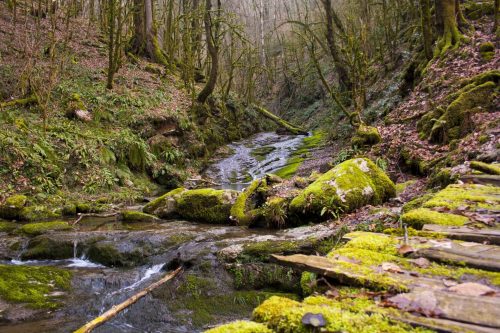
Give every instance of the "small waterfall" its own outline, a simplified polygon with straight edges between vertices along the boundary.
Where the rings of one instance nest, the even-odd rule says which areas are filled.
[[[85,254],[82,254],[79,258],[78,253],[78,241],[74,239],[73,244],[73,258],[69,260],[71,264],[67,265],[67,267],[88,268],[101,268],[105,266],[95,263],[94,263],[88,260]]]
[[[164,264],[158,264],[150,267],[146,269],[146,270],[140,279],[128,286],[119,289],[115,291],[108,294],[103,298],[102,303],[100,310],[100,315],[109,309],[108,301],[113,301],[114,296],[129,291],[133,290],[140,285],[145,281],[149,279],[154,275],[160,272],[164,266]]]

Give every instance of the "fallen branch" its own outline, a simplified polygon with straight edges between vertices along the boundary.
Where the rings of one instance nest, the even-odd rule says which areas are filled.
[[[80,216],[70,225],[75,225],[81,221],[84,217],[93,217],[104,218],[111,217],[119,215],[119,212],[114,212],[112,213],[103,214],[85,213],[81,213],[77,214]]]
[[[160,280],[152,284],[138,293],[134,295],[118,305],[112,307],[112,308],[93,320],[87,323],[73,333],[85,333],[90,332],[97,327],[114,317],[119,313],[155,289],[173,278],[182,271],[182,267],[178,267],[175,271],[171,272],[165,276]]]
[[[306,130],[299,127],[293,125],[287,121],[279,117],[267,110],[257,105],[253,104],[253,108],[265,117],[271,120],[277,124],[277,125],[282,127],[289,131],[291,133],[295,135],[307,135],[308,133]]]

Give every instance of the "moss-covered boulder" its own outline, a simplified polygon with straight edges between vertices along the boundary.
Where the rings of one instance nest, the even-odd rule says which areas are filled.
[[[57,231],[63,231],[73,229],[67,222],[61,221],[55,221],[53,222],[30,223],[22,225],[19,229],[19,232],[26,235],[31,236],[35,236],[50,232]]]
[[[365,125],[361,125],[357,130],[354,136],[351,141],[351,145],[360,147],[364,146],[370,146],[381,142],[381,136],[377,128],[375,127]]]
[[[180,217],[191,221],[215,224],[225,224],[230,221],[231,209],[238,196],[238,192],[229,190],[201,189],[196,189],[183,192],[176,201],[177,206],[176,211]]]
[[[179,188],[168,193],[152,201],[143,208],[143,211],[148,214],[153,214],[162,218],[172,218],[177,217],[196,222],[219,224],[224,224],[230,222],[231,209],[238,196],[238,192],[230,190],[217,190],[209,188],[201,189],[187,190],[183,188]]]
[[[177,188],[157,198],[150,202],[143,208],[143,212],[148,214],[152,214],[157,216],[161,218],[170,218],[174,217],[177,207],[177,200],[180,196],[180,195],[187,190],[183,188]]]
[[[18,219],[21,213],[27,202],[27,197],[23,195],[14,195],[9,197],[8,197],[2,205],[0,205],[0,218],[7,219]]]
[[[486,61],[488,61],[492,60],[495,54],[495,45],[491,42],[485,42],[479,45],[479,51],[482,58]]]
[[[154,222],[158,220],[156,216],[149,214],[137,211],[127,210],[125,210],[121,212],[121,217],[124,222],[132,223],[137,222]]]
[[[494,70],[485,72],[468,79],[461,81],[459,89],[445,98],[444,104],[425,114],[418,123],[418,127],[422,138],[429,138],[431,142],[440,143],[446,143],[463,137],[474,130],[474,123],[472,117],[475,113],[490,112],[495,111],[494,104],[495,97],[498,93],[500,80],[500,71]]]
[[[321,176],[292,200],[289,207],[291,212],[297,215],[319,217],[329,211],[333,213],[348,212],[367,204],[380,204],[394,196],[396,192],[394,184],[385,173],[370,160],[366,158],[357,158],[343,162]]]
[[[55,260],[72,258],[74,255],[74,244],[71,240],[57,239],[53,239],[44,235],[33,238],[30,240],[25,251],[22,252],[21,257],[22,260]]]
[[[261,215],[259,207],[265,199],[263,193],[265,190],[267,183],[266,179],[259,180],[254,181],[239,195],[231,209],[230,214],[233,221],[240,225],[250,225],[257,217]]]
[[[273,333],[273,331],[268,328],[263,324],[247,321],[237,321],[230,323],[205,331],[205,333],[232,333],[236,332],[241,333]]]

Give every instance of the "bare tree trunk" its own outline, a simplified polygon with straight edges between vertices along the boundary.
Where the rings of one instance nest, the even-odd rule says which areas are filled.
[[[199,94],[197,99],[199,103],[205,103],[208,98],[213,92],[215,88],[217,82],[219,62],[218,55],[219,55],[218,42],[218,35],[219,31],[218,27],[219,23],[218,22],[214,24],[213,23],[211,16],[212,5],[211,0],[206,0],[206,5],[204,19],[208,53],[210,57],[211,61],[211,68],[208,81],[203,89]],[[217,22],[219,19],[221,8],[221,1],[217,0],[218,7]]]
[[[492,33],[496,35],[497,41],[497,43],[499,38],[500,38],[499,24],[500,18],[500,0],[495,0],[494,5],[494,24],[493,28]]]
[[[342,58],[335,43],[335,38],[333,26],[334,24],[341,25],[339,20],[334,18],[336,15],[332,7],[331,0],[322,0],[326,16],[326,37],[328,44],[330,53],[333,59],[336,70],[339,78],[339,83],[342,90],[352,91],[352,83],[350,80],[348,72],[343,63]]]
[[[433,36],[432,38],[431,21],[430,0],[420,0],[421,10],[421,25],[423,36],[424,51],[427,59],[431,60],[433,56],[432,48]]]

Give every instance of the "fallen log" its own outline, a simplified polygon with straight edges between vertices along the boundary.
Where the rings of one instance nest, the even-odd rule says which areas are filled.
[[[114,212],[110,213],[102,214],[84,213],[79,213],[78,215],[79,217],[70,225],[75,225],[80,222],[83,218],[88,217],[106,218],[113,217],[119,215],[119,213],[117,212]]]
[[[453,227],[443,226],[431,224],[427,224],[423,226],[423,231],[429,231],[441,234],[447,238],[471,242],[494,244],[495,245],[500,245],[500,231],[493,229],[482,229],[478,230],[465,227]]]
[[[299,127],[293,125],[287,121],[275,115],[269,111],[257,105],[253,104],[253,108],[261,114],[274,122],[279,126],[283,127],[284,128],[291,133],[295,135],[307,135],[308,133],[307,131]]]
[[[500,272],[500,262],[497,256],[489,256],[485,254],[468,253],[464,251],[460,251],[452,249],[424,248],[417,251],[416,255],[421,256],[434,261],[444,263],[450,263],[458,265],[462,265],[464,264],[469,267],[491,271],[496,272]]]
[[[165,276],[160,280],[152,284],[138,293],[129,298],[125,301],[118,305],[112,307],[112,308],[93,320],[87,323],[73,333],[85,333],[90,332],[97,327],[114,317],[119,313],[155,289],[173,278],[182,271],[182,267],[180,267]]]

